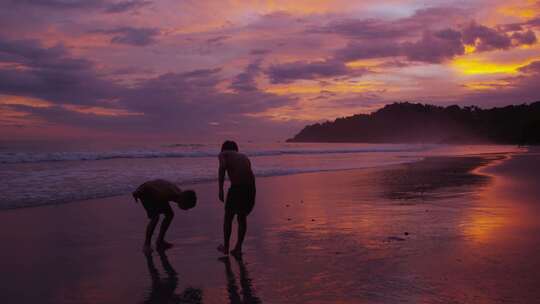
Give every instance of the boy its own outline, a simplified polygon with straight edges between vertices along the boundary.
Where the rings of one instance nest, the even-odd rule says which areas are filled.
[[[156,179],[144,183],[137,188],[132,194],[136,202],[140,199],[145,209],[150,220],[146,229],[146,236],[143,251],[147,253],[152,252],[151,243],[151,239],[155,228],[159,220],[159,215],[164,213],[164,218],[161,225],[156,245],[156,250],[164,250],[172,247],[172,244],[165,241],[164,238],[170,224],[174,216],[174,213],[169,204],[169,201],[177,202],[179,209],[186,210],[193,208],[196,204],[196,195],[194,191],[190,190],[182,191],[174,184],[168,181],[160,179]]]
[[[247,229],[247,216],[253,209],[255,202],[256,189],[255,184],[255,178],[251,168],[251,164],[247,156],[238,152],[238,145],[233,141],[225,141],[222,146],[219,156],[219,197],[220,201],[224,202],[224,183],[225,173],[227,173],[231,184],[226,197],[225,206],[225,214],[223,227],[224,233],[224,244],[216,248],[225,255],[229,255],[229,243],[233,220],[235,215],[237,216],[238,226],[238,237],[237,242],[234,248],[230,253],[236,257],[240,257],[242,253],[242,246]]]

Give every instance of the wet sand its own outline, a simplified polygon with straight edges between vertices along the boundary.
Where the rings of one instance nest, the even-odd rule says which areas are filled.
[[[199,206],[188,213],[178,209],[167,238],[176,245],[165,254],[146,257],[141,251],[146,220],[143,208],[125,196],[53,206],[0,211],[0,239],[3,245],[0,254],[0,296],[2,303],[201,303],[376,303],[535,303],[540,297],[540,203],[540,155],[533,151],[525,154],[430,158],[420,162],[382,168],[293,175],[258,179],[258,201],[250,219],[243,260],[221,259],[215,248],[221,241],[222,204],[217,200],[217,184],[193,185],[199,196]]]

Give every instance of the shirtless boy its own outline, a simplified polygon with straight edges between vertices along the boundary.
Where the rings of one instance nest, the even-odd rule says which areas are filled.
[[[223,227],[224,233],[224,243],[217,247],[219,251],[226,255],[229,255],[229,244],[233,221],[235,215],[237,217],[238,227],[238,235],[237,242],[234,248],[230,253],[236,257],[240,257],[242,253],[242,246],[247,229],[247,217],[254,207],[256,193],[255,178],[251,168],[251,164],[247,156],[238,152],[238,145],[233,141],[225,141],[222,146],[219,156],[219,197],[220,201],[224,202],[224,182],[226,172],[230,181],[230,185],[225,202],[225,214]]]
[[[196,195],[194,191],[190,190],[182,191],[174,184],[168,181],[161,179],[156,179],[144,183],[137,188],[132,194],[136,202],[140,199],[150,221],[147,226],[144,246],[143,251],[147,253],[151,252],[151,239],[155,228],[159,220],[160,213],[165,216],[161,224],[159,233],[156,243],[156,250],[164,250],[173,246],[164,240],[165,235],[174,216],[174,213],[169,204],[169,201],[176,202],[179,208],[183,210],[187,210],[193,208],[196,204]]]

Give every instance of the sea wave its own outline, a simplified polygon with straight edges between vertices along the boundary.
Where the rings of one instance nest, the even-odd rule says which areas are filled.
[[[158,177],[167,179],[186,187],[193,184],[217,181],[214,167],[203,172],[196,169],[178,171],[175,167],[165,171],[161,171],[157,177],[154,172],[138,172],[138,175],[128,170],[115,172],[117,174],[103,176],[95,173],[101,170],[91,171],[80,171],[68,170],[60,174],[53,174],[49,171],[35,171],[25,176],[26,180],[11,184],[0,185],[0,191],[4,195],[3,200],[0,204],[0,210],[60,204],[91,199],[96,199],[128,194],[136,188],[143,181]],[[358,169],[376,166],[384,166],[417,161],[420,157],[399,157],[382,160],[376,164],[365,162],[334,164],[327,162],[320,166],[300,167],[293,168],[266,166],[254,168],[256,177],[264,177],[344,170]],[[76,183],[66,186],[66,175],[71,176],[70,180],[80,180],[84,175],[85,183]],[[42,181],[36,184],[35,180]]]
[[[0,164],[36,163],[43,162],[76,161],[92,161],[116,159],[142,159],[165,158],[194,158],[215,157],[219,154],[214,151],[197,150],[195,151],[142,151],[134,150],[132,151],[83,152],[49,152],[45,153],[25,152],[0,152]],[[279,149],[257,150],[248,150],[244,152],[251,157],[293,155],[337,154],[364,153],[403,152],[411,152],[426,151],[433,147],[429,145],[388,145],[390,146],[376,147],[342,148],[330,149]]]

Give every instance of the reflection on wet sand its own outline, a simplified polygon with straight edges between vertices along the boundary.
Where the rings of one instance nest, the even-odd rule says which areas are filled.
[[[522,218],[516,215],[525,211],[519,209],[523,207],[521,204],[516,204],[505,200],[503,195],[500,194],[500,189],[509,188],[511,181],[503,176],[498,176],[489,172],[490,169],[499,165],[504,161],[512,157],[508,155],[497,159],[486,166],[480,167],[472,171],[473,174],[483,175],[490,178],[491,182],[491,186],[483,189],[477,193],[476,205],[465,219],[461,225],[463,228],[463,233],[470,242],[478,244],[493,240],[500,238],[500,234],[496,233],[502,231],[505,226],[511,225],[514,220]]]
[[[460,196],[472,188],[471,186],[485,184],[489,181],[489,177],[474,171],[478,166],[482,166],[491,161],[484,157],[431,157],[418,162],[401,165],[389,170],[380,171],[376,177],[384,188],[383,197],[394,200],[407,201],[420,199],[423,200],[430,200],[441,199]],[[453,191],[440,191],[449,188],[453,189]],[[494,156],[494,160],[501,157]]]
[[[152,284],[147,296],[143,302],[144,303],[152,304],[161,303],[188,303],[193,304],[202,303],[202,290],[188,287],[180,294],[176,294],[175,292],[178,286],[178,275],[177,273],[170,263],[164,251],[159,251],[158,253],[163,269],[166,273],[166,277],[162,278],[154,263],[152,253],[146,254],[146,260]]]
[[[227,289],[230,303],[235,304],[239,303],[252,304],[262,303],[262,301],[255,295],[247,269],[242,259],[243,258],[234,258],[237,262],[239,270],[240,282],[241,289],[240,293],[236,280],[236,277],[232,269],[230,259],[229,257],[223,257],[219,259],[225,266],[225,271],[227,282]]]

